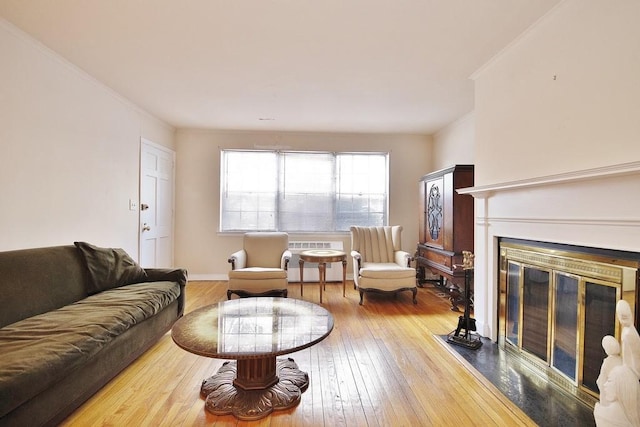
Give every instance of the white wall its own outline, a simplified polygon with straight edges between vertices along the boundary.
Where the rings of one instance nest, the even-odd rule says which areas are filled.
[[[191,279],[198,278],[226,279],[229,266],[227,260],[230,254],[242,246],[241,234],[219,234],[219,169],[221,148],[268,148],[341,151],[390,151],[390,223],[403,225],[403,248],[413,254],[418,238],[418,179],[431,170],[431,138],[426,136],[406,135],[296,133],[276,132],[233,132],[190,130],[178,130],[177,135],[177,161],[176,240],[176,264],[188,268]],[[309,238],[324,240],[342,239],[345,249],[350,248],[350,238],[347,234],[324,236],[291,235],[290,240],[303,240]]]
[[[458,164],[474,164],[476,147],[475,142],[475,127],[474,112],[468,114],[440,130],[434,136],[433,157],[434,161],[433,165],[435,170],[443,169]]]
[[[128,210],[128,198],[138,199],[138,178],[140,138],[144,137],[173,148],[174,130],[140,110],[112,91],[3,20],[0,20],[0,142],[2,149],[0,160],[0,186],[2,193],[2,208],[0,212],[0,250],[66,244],[71,244],[75,240],[85,240],[101,246],[121,246],[136,259],[138,251],[138,212]]]
[[[640,2],[635,0],[595,1],[566,0],[476,75],[476,96],[477,152],[476,185],[528,178],[621,163],[640,158],[640,54],[640,28],[637,24],[640,17]],[[496,156],[502,158],[497,168]]]
[[[640,28],[637,24],[640,13],[640,3],[636,0],[596,1],[566,0],[475,75],[476,171],[476,232],[475,317],[482,334],[496,339],[497,238],[503,236],[635,251],[640,252],[640,102]]]

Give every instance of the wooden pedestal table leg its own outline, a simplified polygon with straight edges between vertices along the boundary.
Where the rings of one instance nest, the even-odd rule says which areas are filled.
[[[245,359],[234,362],[225,362],[215,375],[203,381],[201,388],[201,396],[206,399],[205,404],[206,410],[216,415],[223,415],[232,414],[240,420],[257,420],[265,417],[275,410],[284,410],[295,406],[299,403],[302,393],[307,389],[309,382],[308,375],[300,370],[292,358],[276,360],[274,356],[265,358]]]

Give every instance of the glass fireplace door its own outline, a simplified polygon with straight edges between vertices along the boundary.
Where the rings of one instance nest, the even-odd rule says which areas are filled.
[[[545,364],[577,386],[591,394],[597,395],[598,391],[595,381],[599,373],[600,366],[605,355],[601,345],[603,335],[616,335],[615,304],[622,297],[619,285],[545,268],[509,261],[508,266],[506,293],[505,333],[506,341],[521,352]]]
[[[554,275],[554,288],[553,292],[554,300],[552,362],[552,366],[575,382],[577,369],[578,340],[579,292],[579,278],[575,276],[556,272]]]
[[[523,269],[523,296],[522,301],[523,305],[522,310],[523,314],[522,325],[522,349],[527,351],[545,362],[548,361],[549,313],[550,301],[549,295],[550,287],[550,276],[549,272],[541,269],[525,266]]]

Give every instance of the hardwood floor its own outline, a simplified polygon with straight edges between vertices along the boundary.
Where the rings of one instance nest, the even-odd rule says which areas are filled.
[[[277,411],[262,420],[250,422],[237,421],[233,416],[215,416],[204,411],[204,401],[199,397],[200,381],[217,371],[224,361],[193,355],[177,347],[168,333],[153,347],[108,384],[68,418],[63,426],[301,426],[487,426],[494,425],[525,426],[536,425],[489,382],[453,354],[434,334],[443,335],[454,329],[459,314],[449,310],[450,305],[447,299],[437,296],[437,290],[430,288],[419,289],[417,306],[411,303],[411,292],[404,292],[396,299],[365,295],[364,306],[358,306],[359,296],[349,281],[346,297],[342,298],[342,285],[330,283],[323,295],[323,305],[334,315],[335,327],[331,334],[317,345],[290,355],[302,370],[309,374],[310,383],[298,406],[284,411]],[[226,298],[226,282],[194,282],[187,284],[187,312]],[[318,284],[305,284],[304,300],[319,302]],[[300,289],[297,284],[291,284],[289,298],[300,298]]]

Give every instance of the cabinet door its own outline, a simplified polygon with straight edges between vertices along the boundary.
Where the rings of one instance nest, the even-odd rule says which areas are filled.
[[[425,240],[426,244],[443,249],[444,235],[444,193],[443,178],[441,177],[426,182],[426,196],[425,200],[426,208],[426,221]]]

